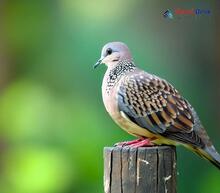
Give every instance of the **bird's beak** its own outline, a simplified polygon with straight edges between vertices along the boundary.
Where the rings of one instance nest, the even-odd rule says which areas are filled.
[[[94,70],[96,68],[101,64],[102,64],[102,59],[103,61],[104,57],[101,57],[93,66]]]

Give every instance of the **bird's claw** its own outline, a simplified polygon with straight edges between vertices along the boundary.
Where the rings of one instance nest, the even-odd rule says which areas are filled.
[[[124,146],[131,147],[139,147],[152,146],[154,145],[151,141],[150,139],[144,138],[145,139],[141,138],[143,139],[138,139],[130,141],[119,142],[115,144],[114,143],[114,147],[126,147]]]

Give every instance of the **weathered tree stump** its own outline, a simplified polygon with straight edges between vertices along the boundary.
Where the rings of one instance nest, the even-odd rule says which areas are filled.
[[[175,147],[171,146],[157,146],[153,147],[134,148],[122,147],[104,147],[104,185],[105,193],[176,193],[176,151]]]

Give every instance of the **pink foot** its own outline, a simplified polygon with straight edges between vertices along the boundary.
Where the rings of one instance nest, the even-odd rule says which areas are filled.
[[[131,146],[129,145],[135,144],[143,140],[144,139],[134,139],[136,140],[129,141],[119,142],[113,145],[115,146],[122,147],[127,146]]]
[[[115,144],[114,146],[122,147],[126,146],[131,147],[137,147],[135,148],[140,147],[151,146],[155,145],[151,142],[151,140],[147,138],[140,138],[142,139],[138,139],[130,141],[120,142]]]
[[[141,147],[154,146],[154,145],[151,141],[150,139],[144,139],[134,144],[130,145],[129,146],[129,147],[133,147],[136,148]]]

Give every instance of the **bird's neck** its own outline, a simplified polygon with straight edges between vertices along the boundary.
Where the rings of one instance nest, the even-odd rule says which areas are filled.
[[[105,75],[106,88],[105,88],[107,93],[109,93],[114,86],[120,79],[120,78],[128,72],[134,71],[134,70],[136,67],[133,61],[121,60],[123,61],[119,61],[118,64],[113,67],[108,67],[108,68]]]

